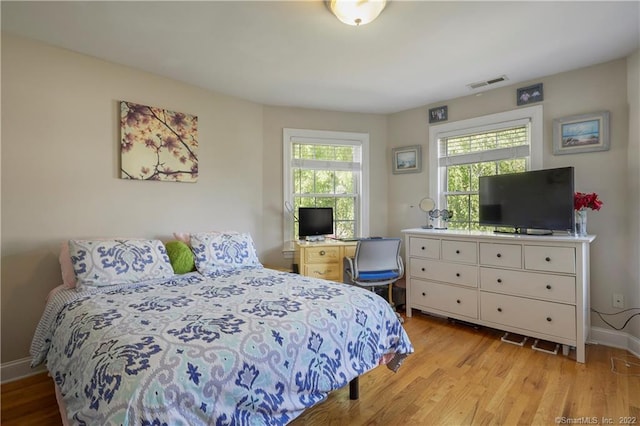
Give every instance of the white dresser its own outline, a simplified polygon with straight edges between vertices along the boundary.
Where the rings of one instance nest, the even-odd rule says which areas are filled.
[[[409,318],[414,309],[531,337],[562,344],[564,354],[568,354],[569,347],[575,347],[577,362],[585,363],[585,344],[590,326],[589,281],[589,246],[596,236],[578,237],[567,235],[533,236],[471,231],[416,229],[403,229],[405,237],[406,277],[406,313]]]

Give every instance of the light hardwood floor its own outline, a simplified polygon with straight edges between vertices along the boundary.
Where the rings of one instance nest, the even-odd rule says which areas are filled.
[[[569,358],[560,355],[556,356],[531,350],[529,341],[524,348],[501,342],[502,332],[485,328],[478,329],[413,312],[414,316],[406,320],[405,326],[416,352],[408,358],[396,374],[382,366],[360,377],[360,400],[351,402],[348,397],[348,387],[333,392],[326,401],[308,410],[290,424],[295,425],[513,425],[595,424],[601,424],[610,419],[610,424],[640,424],[640,360],[625,351],[597,345],[587,346],[587,364],[575,363],[573,351]],[[51,380],[45,374],[2,385],[2,426],[21,425],[61,425]],[[612,361],[616,371],[612,371]]]

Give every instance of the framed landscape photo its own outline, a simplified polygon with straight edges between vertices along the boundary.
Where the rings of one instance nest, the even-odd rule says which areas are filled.
[[[421,172],[422,168],[421,161],[421,146],[418,145],[396,148],[392,149],[392,162],[393,160],[392,168],[394,174],[411,173]]]
[[[429,123],[434,123],[438,122],[445,121],[448,119],[448,108],[445,104],[445,106],[442,106],[429,109]]]
[[[602,111],[594,113],[586,114],[567,117],[553,120],[553,155],[569,154],[591,152],[608,150],[610,148],[609,131],[609,111]]]

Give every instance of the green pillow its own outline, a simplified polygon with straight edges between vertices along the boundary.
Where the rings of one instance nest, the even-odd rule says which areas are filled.
[[[172,266],[176,274],[184,274],[195,270],[194,255],[190,247],[182,241],[170,241],[165,244],[166,250]]]

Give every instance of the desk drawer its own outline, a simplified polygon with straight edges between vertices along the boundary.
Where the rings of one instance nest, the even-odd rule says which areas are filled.
[[[309,247],[305,249],[305,259],[306,263],[340,263],[340,247],[336,246],[333,247],[321,246],[319,247]]]
[[[305,265],[304,271],[304,275],[310,277],[326,279],[326,280],[339,281],[340,279],[340,265],[331,263],[333,264],[313,264]]]

